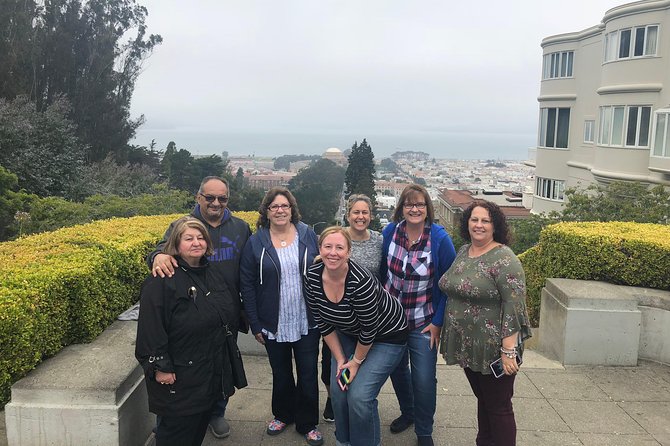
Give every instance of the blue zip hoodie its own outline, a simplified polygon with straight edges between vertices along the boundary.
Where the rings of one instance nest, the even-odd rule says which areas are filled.
[[[276,333],[278,324],[279,310],[281,267],[277,252],[272,244],[269,229],[261,226],[249,239],[245,245],[242,253],[240,267],[240,289],[245,311],[249,320],[251,329],[254,335],[259,333],[264,329],[272,333]],[[301,274],[305,275],[308,267],[313,264],[313,260],[318,253],[317,236],[310,227],[299,221],[296,225],[299,241],[299,262]],[[310,327],[316,326],[311,313],[307,308],[307,315]]]

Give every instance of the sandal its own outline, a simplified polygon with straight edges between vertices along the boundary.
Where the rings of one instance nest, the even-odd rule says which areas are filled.
[[[305,438],[308,445],[313,446],[319,446],[323,445],[324,442],[322,433],[318,430],[316,428],[305,434]]]
[[[269,436],[277,435],[281,433],[286,429],[287,425],[287,424],[277,419],[273,419],[269,424],[266,431]]]

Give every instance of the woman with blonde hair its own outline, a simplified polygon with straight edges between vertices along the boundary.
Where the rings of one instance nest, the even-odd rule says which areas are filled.
[[[344,228],[336,226],[325,229],[319,237],[319,248],[320,260],[309,268],[305,281],[307,301],[326,343],[332,351],[331,374],[330,384],[336,428],[336,445],[341,446],[377,446],[381,444],[380,424],[377,398],[380,390],[390,374],[398,365],[404,352],[407,335],[407,324],[400,303],[386,292],[377,279],[365,268],[350,260],[351,242],[348,232]]]
[[[156,442],[157,446],[174,445],[200,446],[205,435],[214,404],[223,396],[229,396],[233,390],[228,383],[222,389],[223,363],[224,359],[223,348],[228,322],[224,317],[227,303],[232,299],[226,287],[217,286],[218,291],[209,291],[212,280],[208,272],[209,263],[206,256],[212,253],[212,244],[207,229],[200,221],[192,217],[183,217],[176,222],[164,248],[165,253],[175,257],[178,265],[171,277],[149,276],[142,285],[135,355],[144,369],[150,410],[161,418],[156,431]]]

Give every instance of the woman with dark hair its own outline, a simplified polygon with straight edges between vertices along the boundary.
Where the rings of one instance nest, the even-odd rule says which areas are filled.
[[[514,446],[516,442],[516,425],[511,401],[516,373],[519,369],[524,340],[531,336],[529,321],[525,305],[526,292],[524,271],[519,260],[507,245],[509,238],[508,226],[504,215],[498,205],[484,200],[477,200],[469,206],[463,214],[461,224],[461,236],[468,242],[459,251],[450,269],[439,280],[439,287],[449,295],[440,351],[448,364],[458,364],[462,367],[477,399],[478,429],[476,444],[482,446],[494,444],[498,446]]]
[[[241,294],[252,331],[257,341],[265,346],[272,370],[273,379],[272,402],[273,419],[269,424],[266,431],[269,436],[283,433],[288,424],[295,423],[297,431],[304,436],[309,445],[316,446],[323,444],[322,434],[316,427],[318,423],[318,383],[317,372],[318,350],[320,334],[305,302],[302,280],[318,251],[316,234],[308,226],[300,221],[300,214],[296,200],[289,190],[283,187],[274,187],[267,192],[260,206],[256,233],[249,238],[242,253],[240,270]],[[293,358],[297,374],[297,383],[293,371]]]
[[[447,271],[455,256],[453,243],[443,227],[433,223],[434,211],[430,197],[425,188],[417,184],[411,184],[404,189],[399,198],[393,217],[393,222],[383,230],[383,244],[381,277],[386,289],[402,303],[409,326],[408,348],[399,366],[391,375],[392,383],[400,405],[401,415],[392,422],[390,428],[393,433],[402,432],[414,423],[419,446],[430,446],[434,444],[432,437],[434,417],[436,406],[436,365],[440,331],[443,322],[446,297],[438,286],[438,279]]]
[[[370,271],[350,259],[352,246],[348,231],[338,225],[324,229],[319,238],[320,261],[310,267],[305,281],[307,300],[327,344],[332,351],[331,393],[335,415],[337,445],[364,446],[377,446],[381,444],[380,424],[377,398],[382,386],[401,359],[407,339],[407,324],[401,304],[387,293]],[[348,379],[341,378],[343,374],[348,374]],[[345,382],[337,383],[340,378]]]
[[[213,279],[208,270],[209,264],[206,256],[212,254],[212,244],[208,231],[200,221],[192,217],[183,217],[175,222],[163,251],[175,258],[177,265],[171,277],[149,276],[142,285],[135,355],[144,369],[150,410],[161,418],[155,433],[157,446],[172,445],[200,445],[205,435],[214,403],[222,397],[232,394],[231,387],[222,388],[223,364],[223,347],[226,331],[225,317],[227,304],[232,299],[226,286],[217,286],[217,291],[208,291]],[[228,394],[222,395],[227,390]]]

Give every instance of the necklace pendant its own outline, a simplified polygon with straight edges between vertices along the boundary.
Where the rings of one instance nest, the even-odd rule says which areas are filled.
[[[287,242],[285,240],[281,240],[283,241],[280,241],[280,245],[281,247],[285,247],[287,246]]]

